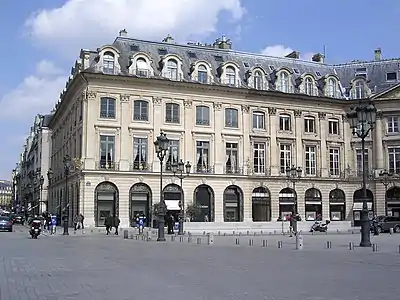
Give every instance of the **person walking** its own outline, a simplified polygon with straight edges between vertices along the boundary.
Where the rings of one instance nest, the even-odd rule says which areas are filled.
[[[79,222],[79,216],[77,213],[74,217],[73,222],[74,226],[74,230],[75,232],[78,228]]]
[[[112,215],[108,215],[105,220],[106,234],[107,235],[111,234],[110,233],[110,231],[113,225],[113,218],[110,216]]]
[[[118,230],[120,223],[120,219],[115,215],[114,214],[113,221],[113,227],[115,227],[115,235],[118,235]]]
[[[81,212],[80,214],[80,220],[82,231],[84,228],[84,219],[85,219],[83,214]]]

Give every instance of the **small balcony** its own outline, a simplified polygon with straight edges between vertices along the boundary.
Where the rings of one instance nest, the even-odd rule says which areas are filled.
[[[135,162],[130,164],[130,171],[139,172],[152,172],[152,164],[150,164],[146,162]]]
[[[215,169],[214,166],[207,166],[197,165],[195,166],[194,167],[194,173],[201,174],[213,174],[215,173]]]
[[[143,69],[137,68],[135,71],[135,75],[139,77],[148,78],[150,75],[150,73],[148,69]]]
[[[96,169],[99,170],[105,170],[118,171],[119,169],[119,163],[111,162],[105,162],[101,161],[96,163]]]
[[[244,174],[243,169],[242,167],[235,166],[231,166],[228,165],[224,166],[224,174],[241,175],[243,175]]]

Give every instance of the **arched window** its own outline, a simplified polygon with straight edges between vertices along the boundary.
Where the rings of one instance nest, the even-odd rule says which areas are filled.
[[[281,72],[280,77],[279,75],[279,80],[280,90],[281,92],[285,92],[285,93],[289,92],[289,74],[286,72]]]
[[[208,83],[208,74],[207,69],[205,65],[199,65],[197,71],[197,81],[201,83]]]
[[[167,63],[167,78],[171,79],[172,80],[178,80],[178,65],[177,61],[173,59],[169,59]]]
[[[360,80],[361,81],[357,81],[355,87],[355,99],[363,99],[365,96],[365,88],[364,83]]]
[[[115,58],[113,53],[109,51],[107,52],[105,52],[103,56],[103,72],[109,74],[114,74],[115,64]]]
[[[307,77],[305,81],[305,93],[308,95],[313,96],[313,80],[309,77]]]
[[[136,60],[136,75],[139,76],[144,77],[148,77],[149,75],[148,65],[145,59],[141,57]]]
[[[305,216],[307,221],[322,220],[322,197],[321,192],[317,189],[313,188],[309,188],[305,193]]]
[[[263,77],[261,71],[255,71],[253,79],[253,84],[255,89],[262,90],[263,88]]]
[[[332,98],[336,97],[336,81],[334,79],[330,78],[328,81],[328,97],[332,97]]]
[[[226,84],[235,86],[236,84],[236,71],[234,67],[230,66],[228,66],[225,71],[226,75]]]

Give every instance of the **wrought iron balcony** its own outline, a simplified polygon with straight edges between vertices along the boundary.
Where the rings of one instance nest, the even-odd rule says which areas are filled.
[[[194,167],[194,173],[203,174],[214,174],[215,172],[215,167],[213,166],[207,166],[197,165],[195,166]]]
[[[152,171],[152,164],[150,164],[146,162],[135,162],[130,164],[130,171],[150,172]]]
[[[119,170],[119,163],[111,162],[105,162],[101,161],[96,164],[97,170]]]
[[[224,174],[230,174],[239,175],[243,175],[243,168],[241,167],[235,166],[231,166],[228,165],[224,166]]]

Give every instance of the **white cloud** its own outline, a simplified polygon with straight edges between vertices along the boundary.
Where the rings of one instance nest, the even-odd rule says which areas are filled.
[[[295,50],[290,47],[287,47],[283,45],[274,45],[272,46],[268,46],[261,51],[262,54],[274,57],[283,57],[287,55]],[[314,54],[315,53],[309,52],[307,52],[303,54],[300,52],[300,59],[307,61],[311,61],[311,59]]]
[[[2,109],[0,112],[0,116],[3,120],[6,119],[20,120],[28,118],[32,119],[37,113],[49,113],[57,100],[59,94],[64,87],[67,79],[67,75],[62,73],[61,69],[57,68],[51,61],[42,60],[37,64],[35,73],[23,79],[23,81],[13,90],[5,94],[0,98],[0,102]]]
[[[36,12],[25,23],[29,35],[35,42],[63,51],[67,54],[76,54],[80,48],[87,48],[98,47],[105,43],[111,42],[121,29],[127,29],[128,35],[136,38],[155,39],[160,39],[170,33],[176,40],[187,40],[193,37],[204,37],[215,30],[218,21],[218,17],[221,12],[226,12],[230,13],[232,20],[240,20],[245,12],[240,0],[124,0],[70,0],[60,7]]]

